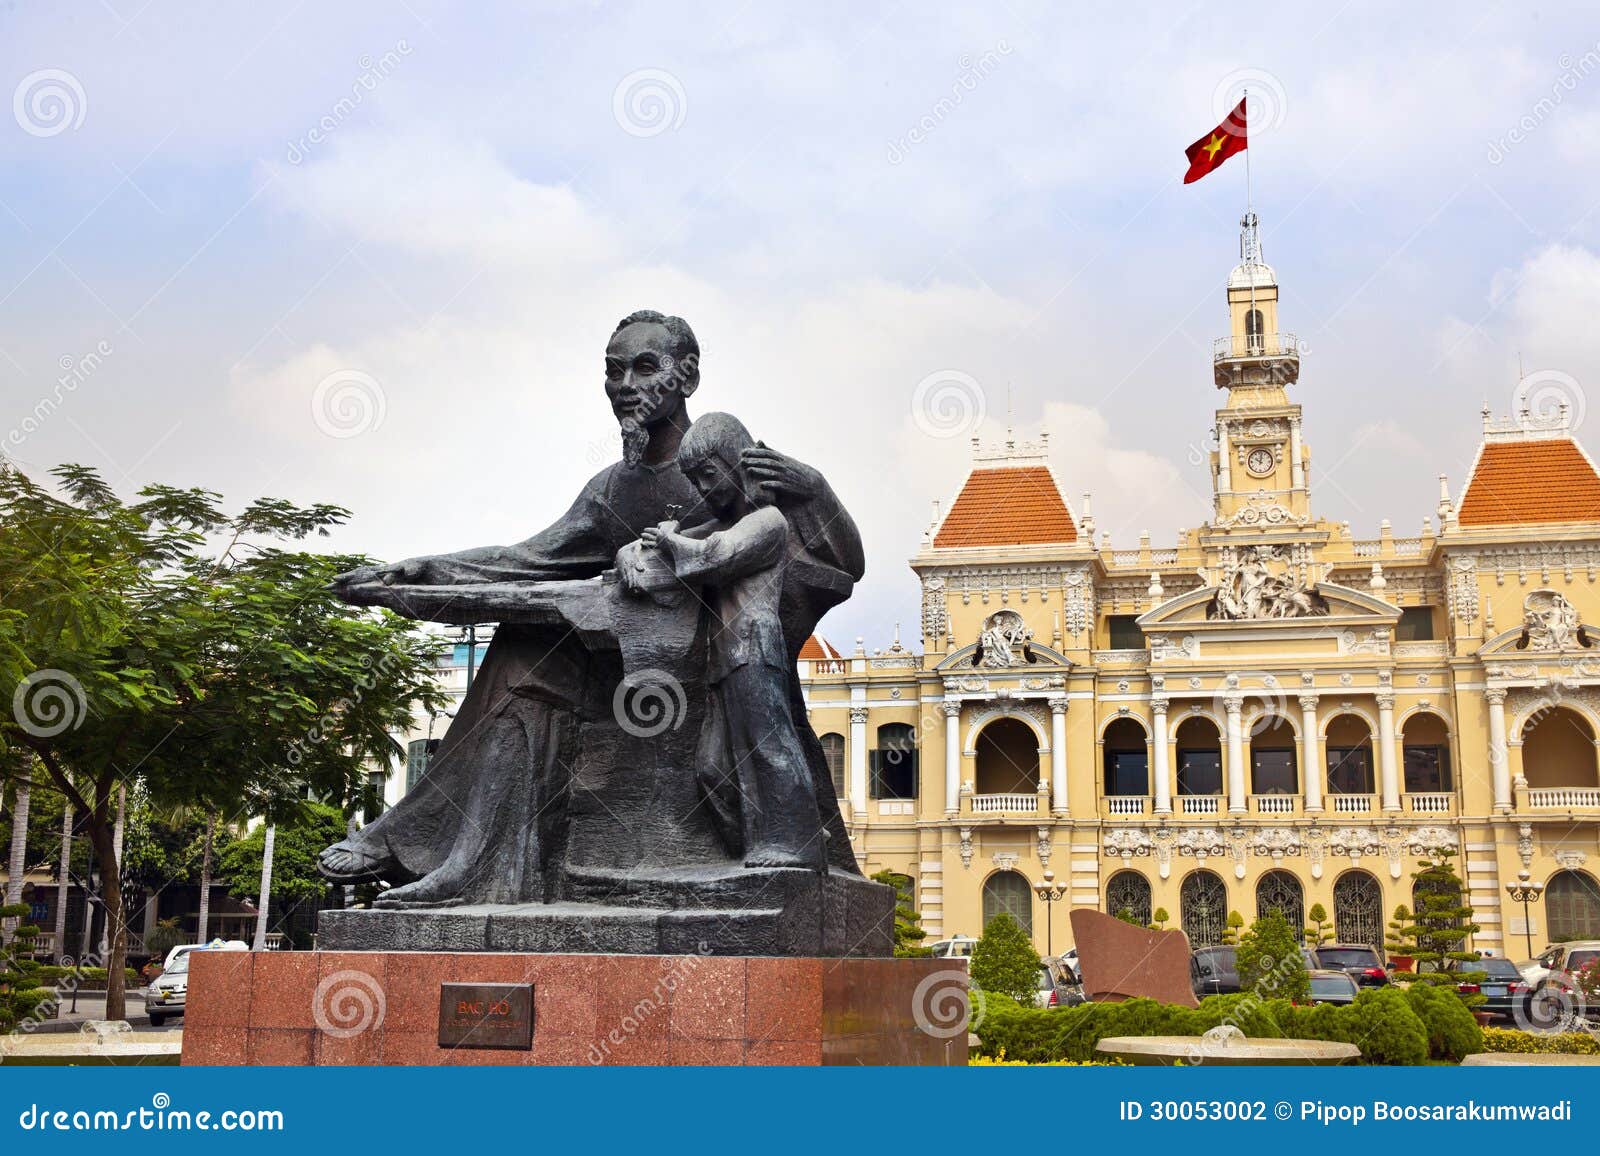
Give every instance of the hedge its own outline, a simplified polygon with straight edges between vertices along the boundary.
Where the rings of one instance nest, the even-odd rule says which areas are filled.
[[[1600,1055],[1600,1040],[1586,1032],[1546,1033],[1534,1033],[1520,1030],[1493,1027],[1482,1029],[1484,1051],[1500,1053]]]
[[[1099,1040],[1112,1036],[1199,1035],[1226,1022],[1251,1037],[1320,1040],[1355,1044],[1368,1064],[1415,1065],[1432,1059],[1455,1060],[1484,1049],[1482,1034],[1475,1020],[1452,992],[1429,988],[1427,995],[1416,995],[1393,988],[1363,989],[1352,1006],[1298,1006],[1286,1000],[1262,1000],[1249,995],[1210,996],[1196,1010],[1140,998],[1120,1003],[1092,1003],[1064,1009],[1035,1009],[992,994],[986,1000],[983,1019],[973,1029],[981,1041],[980,1054],[1029,1063],[1092,1060]]]

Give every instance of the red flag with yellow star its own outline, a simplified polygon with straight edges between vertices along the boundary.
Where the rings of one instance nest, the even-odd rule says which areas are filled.
[[[1241,99],[1238,105],[1217,128],[1187,148],[1185,154],[1191,165],[1184,177],[1184,185],[1196,181],[1220,167],[1225,160],[1248,147],[1246,99]]]

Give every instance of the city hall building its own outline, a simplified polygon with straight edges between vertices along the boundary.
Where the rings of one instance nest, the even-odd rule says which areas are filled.
[[[1170,544],[1117,549],[1098,539],[1087,500],[1076,509],[1039,443],[974,448],[971,470],[909,564],[921,586],[921,647],[841,651],[816,636],[799,658],[811,723],[829,754],[850,840],[865,870],[903,876],[931,938],[978,934],[997,911],[1015,915],[1042,951],[1069,945],[1068,909],[1128,910],[1144,922],[1160,909],[1198,945],[1218,942],[1231,910],[1248,920],[1276,907],[1297,927],[1320,902],[1339,941],[1381,944],[1395,905],[1412,903],[1410,874],[1423,853],[1454,849],[1480,925],[1473,947],[1519,958],[1553,940],[1600,937],[1600,475],[1569,427],[1567,411],[1483,420],[1482,442],[1461,492],[1407,518],[1422,534],[1361,539],[1315,512],[1303,409],[1295,400],[1300,350],[1277,323],[1278,279],[1261,258],[1254,216],[1245,217],[1240,262],[1226,283],[1231,332],[1215,344],[1212,370],[1223,401],[1215,414],[1211,517]],[[1505,893],[1522,872],[1547,886],[1528,914]],[[1049,879],[1060,891],[1047,946],[1047,910],[1035,887]]]

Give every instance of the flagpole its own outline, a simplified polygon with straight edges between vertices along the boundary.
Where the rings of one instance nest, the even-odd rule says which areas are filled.
[[[1248,110],[1248,87],[1243,90],[1242,99],[1245,109],[1246,151],[1247,191],[1247,212],[1253,208],[1253,200],[1248,122],[1249,117]]]

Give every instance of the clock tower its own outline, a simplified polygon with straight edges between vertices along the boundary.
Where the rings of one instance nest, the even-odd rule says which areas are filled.
[[[1288,387],[1298,381],[1300,347],[1294,335],[1279,331],[1277,312],[1279,292],[1274,270],[1262,260],[1257,216],[1248,210],[1241,221],[1240,261],[1226,281],[1231,332],[1214,343],[1213,358],[1215,385],[1227,391],[1227,402],[1217,411],[1211,460],[1214,498],[1212,529],[1259,529],[1305,527],[1311,520],[1308,486],[1308,453],[1301,439],[1301,407],[1289,400]]]

